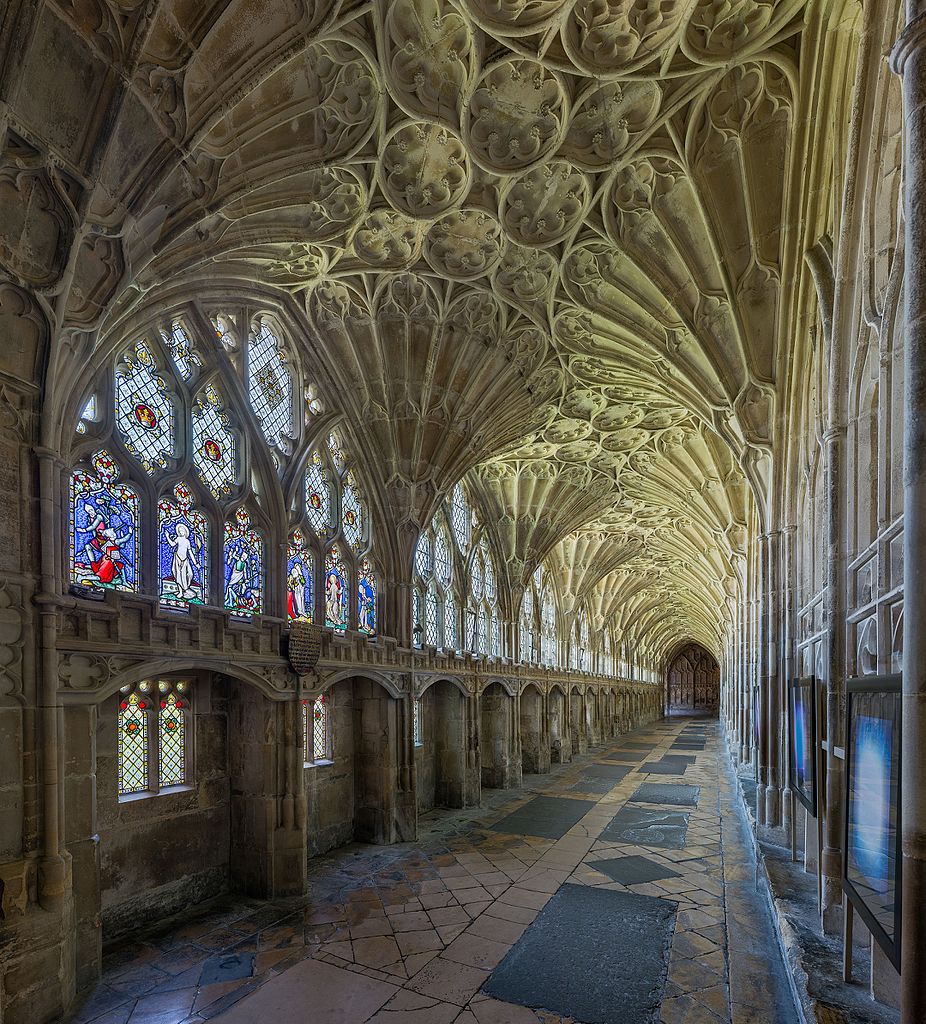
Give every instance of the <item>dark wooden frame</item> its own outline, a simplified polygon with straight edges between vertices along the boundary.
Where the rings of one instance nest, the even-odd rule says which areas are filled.
[[[842,886],[844,892],[864,921],[870,932],[897,970],[900,971],[902,884],[901,857],[901,815],[902,811],[901,782],[902,733],[899,723],[896,748],[892,753],[897,762],[897,792],[895,862],[894,929],[893,939],[888,935],[848,876],[851,797],[853,699],[855,694],[894,693],[900,701],[902,677],[899,673],[890,675],[858,677],[846,681],[846,783],[844,789],[844,810]]]
[[[792,792],[805,807],[812,818],[818,818],[818,760],[819,738],[817,709],[818,695],[817,681],[814,675],[791,680],[788,685],[788,710],[789,722],[788,751],[791,786]],[[809,720],[810,782],[810,792],[808,793],[797,785],[796,736],[794,705],[794,697],[797,690],[805,691],[805,712]]]

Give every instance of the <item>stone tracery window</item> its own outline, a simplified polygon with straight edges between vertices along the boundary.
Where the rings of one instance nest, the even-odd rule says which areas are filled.
[[[331,432],[313,440],[314,420],[322,406],[316,395],[298,417],[296,397],[317,389],[303,378],[280,325],[270,315],[239,310],[210,314],[214,331],[198,332],[196,315],[180,311],[129,340],[92,382],[75,423],[74,471],[70,474],[68,568],[71,585],[93,591],[112,589],[157,595],[162,608],[182,613],[194,605],[224,607],[237,616],[285,613],[288,620],[326,621],[339,632],[354,626],[371,637],[378,631],[382,582],[373,556],[371,516],[360,475],[340,432]],[[286,494],[266,495],[267,488],[283,487],[281,471],[297,447],[306,463],[302,475],[288,474]],[[268,508],[290,508],[289,521],[270,523]],[[286,551],[281,565],[267,565],[272,552]],[[228,386],[228,372],[240,375],[240,390]],[[100,403],[104,395],[111,395],[109,410]]]
[[[549,585],[545,585],[541,592],[540,607],[541,660],[544,665],[554,668],[558,663],[558,649],[556,627],[556,610],[553,595]]]
[[[304,760],[307,765],[329,762],[333,756],[333,737],[329,698],[324,694],[320,694],[311,703],[311,716],[309,702],[306,698],[302,701],[303,711]]]
[[[187,680],[145,680],[122,688],[117,715],[118,743],[118,792],[120,797],[133,796],[144,793],[155,793],[188,783],[190,778],[190,740],[188,722],[190,707],[190,685]]]

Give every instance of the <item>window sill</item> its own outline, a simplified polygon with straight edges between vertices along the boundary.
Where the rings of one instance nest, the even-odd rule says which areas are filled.
[[[147,790],[135,793],[125,794],[120,794],[118,798],[118,804],[126,804],[137,803],[152,798],[163,796],[193,792],[195,791],[195,786],[187,784],[182,784],[173,786],[165,787],[159,790]]]
[[[320,767],[325,767],[334,764],[333,759],[320,759],[318,760],[304,763],[304,768],[308,769]]]

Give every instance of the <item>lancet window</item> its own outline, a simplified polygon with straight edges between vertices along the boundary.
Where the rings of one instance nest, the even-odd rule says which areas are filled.
[[[117,755],[118,791],[120,798],[159,792],[190,783],[192,777],[191,764],[190,684],[187,680],[147,680],[123,687],[119,694],[117,717]]]

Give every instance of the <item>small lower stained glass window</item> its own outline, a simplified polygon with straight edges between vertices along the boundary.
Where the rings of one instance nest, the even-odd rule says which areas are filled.
[[[315,700],[313,706],[313,757],[316,762],[330,759],[331,755],[329,709],[328,701],[324,695],[319,695]]]
[[[148,740],[147,717],[149,702],[140,693],[132,693],[121,699],[118,723],[118,759],[119,791],[120,795],[134,794],[148,789]]]
[[[422,703],[420,699],[414,699],[413,720],[414,746],[423,746],[423,714]]]
[[[165,787],[184,784],[186,780],[185,765],[185,743],[184,700],[173,693],[169,693],[161,702],[161,709],[159,715],[159,787]]]

